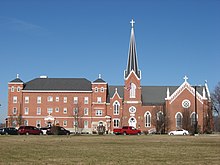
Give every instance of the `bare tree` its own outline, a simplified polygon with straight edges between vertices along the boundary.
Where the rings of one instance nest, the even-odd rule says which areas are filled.
[[[220,83],[219,81],[215,88],[212,94],[211,95],[212,103],[212,107],[214,119],[214,131],[218,131],[219,133],[220,129],[220,113],[219,115],[220,111]]]

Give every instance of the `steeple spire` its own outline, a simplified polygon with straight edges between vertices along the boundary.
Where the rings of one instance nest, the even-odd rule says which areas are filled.
[[[130,21],[131,25],[131,33],[130,40],[129,51],[128,56],[127,69],[125,70],[124,77],[126,79],[132,70],[133,72],[134,70],[134,72],[139,79],[141,78],[141,74],[139,69],[138,68],[138,62],[137,58],[136,45],[134,31],[134,25],[135,21],[133,19]]]

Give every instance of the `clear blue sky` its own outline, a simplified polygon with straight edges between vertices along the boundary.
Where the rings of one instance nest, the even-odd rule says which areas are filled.
[[[2,1],[0,3],[0,57],[1,61],[0,66],[0,102],[2,105],[0,108],[0,122],[7,117],[7,88],[8,82],[14,79],[19,72],[21,80],[26,82],[41,75],[46,75],[51,78],[68,77],[84,77],[93,82],[101,72],[102,78],[111,85],[124,85],[123,72],[126,67],[131,27],[129,22],[133,17],[136,23],[135,30],[139,67],[142,72],[141,85],[181,85],[186,74],[189,78],[188,82],[193,85],[198,84],[203,84],[207,80],[211,92],[220,79],[219,67],[220,63],[220,0],[165,0],[158,1],[156,0],[120,0],[91,0],[84,1],[82,0],[67,1],[59,0],[18,0]]]

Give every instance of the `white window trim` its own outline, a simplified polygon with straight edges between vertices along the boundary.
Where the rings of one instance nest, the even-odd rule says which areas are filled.
[[[152,120],[151,116],[152,116],[150,112],[148,110],[147,113],[146,111],[144,115],[145,121],[144,119],[145,123],[145,127],[151,127],[151,120]],[[147,123],[146,117],[149,116],[150,116],[150,122]]]

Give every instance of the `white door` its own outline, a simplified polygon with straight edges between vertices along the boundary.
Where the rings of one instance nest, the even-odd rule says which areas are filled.
[[[135,118],[133,117],[132,116],[129,120],[129,126],[134,126],[132,127],[136,128],[136,124],[137,122]]]

